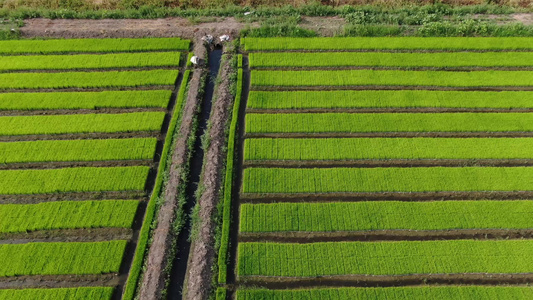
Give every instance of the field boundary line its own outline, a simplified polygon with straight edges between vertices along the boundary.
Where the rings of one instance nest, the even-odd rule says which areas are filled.
[[[57,229],[49,230],[49,229],[15,233],[0,233],[0,244],[21,244],[41,242],[95,242],[119,240],[131,240],[134,231],[130,228],[124,228],[110,227],[108,228],[102,227],[100,228],[90,228],[68,229]]]

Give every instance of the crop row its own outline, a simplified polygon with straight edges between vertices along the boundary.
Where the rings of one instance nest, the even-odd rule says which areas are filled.
[[[250,92],[247,107],[253,109],[298,109],[321,108],[329,109],[334,108],[503,108],[507,109],[518,108],[533,108],[533,92],[527,91],[503,91],[499,92],[481,91],[442,91],[420,90],[397,90],[393,91],[381,90],[336,90],[334,91],[277,91],[273,92],[255,91]]]
[[[96,72],[79,72],[45,73],[6,73],[0,74],[0,89],[28,89],[51,88],[71,88],[76,87],[80,88],[117,87],[129,87],[169,85],[173,85],[178,75],[178,70],[151,70],[149,71],[118,71]]]
[[[526,50],[533,49],[533,41],[529,38],[518,37],[502,38],[492,38],[488,37],[476,38],[454,37],[425,37],[421,38],[417,37],[366,37],[346,38],[342,37],[328,38],[294,38],[245,38],[241,40],[245,47],[245,51],[269,51],[292,50],[367,50],[371,49],[380,50],[428,50],[432,49],[439,50]]]
[[[245,160],[337,160],[384,159],[529,159],[533,158],[533,138],[314,138],[295,139],[283,138],[278,139],[266,138],[259,139],[245,139],[244,156]]]
[[[252,86],[365,86],[431,86],[454,87],[474,87],[533,86],[533,71],[477,71],[465,72],[443,71],[418,71],[396,70],[335,70],[287,71],[266,71],[256,70],[251,72],[251,82]]]
[[[249,58],[251,67],[334,67],[354,66],[375,67],[381,66],[384,67],[518,67],[533,66],[533,52],[495,52],[473,53],[462,52],[444,53],[394,53],[372,52],[361,53],[351,52],[307,53],[296,53],[250,53]]]
[[[86,228],[131,228],[137,209],[139,202],[134,200],[99,200],[97,201],[58,201],[24,205],[16,204],[10,204],[0,205],[0,233],[12,233],[39,230],[67,229]]]
[[[533,131],[533,116],[529,113],[303,113],[299,114],[246,114],[246,133],[319,133],[338,132],[343,133],[366,132],[524,132]]]
[[[274,168],[250,168],[244,170],[243,193],[301,193],[364,192],[427,192],[450,191],[533,191],[533,167],[417,167],[415,168],[330,168],[308,169]]]
[[[130,52],[145,51],[172,50],[176,51],[180,50],[184,51],[189,49],[190,41],[177,38],[160,38],[138,39],[124,38],[122,39],[80,39],[46,40],[9,40],[0,42],[0,54],[34,53],[32,54],[57,53],[80,52]]]
[[[48,134],[89,133],[127,132],[142,131],[160,131],[165,114],[164,112],[140,112],[138,113],[110,114],[91,114],[71,115],[17,116],[6,116],[0,118],[0,135],[12,136],[17,135]]]
[[[533,210],[533,202],[528,200],[490,201],[483,200],[473,201],[461,201],[402,202],[396,201],[350,202],[318,203],[282,203],[260,204],[242,204],[240,210],[240,231],[256,233],[263,232],[292,232],[296,231],[309,232],[366,231],[373,230],[438,230],[461,229],[528,229],[533,228],[533,221],[531,217]]]
[[[68,70],[77,69],[122,68],[162,67],[163,66],[179,66],[181,52],[152,52],[150,53],[128,53],[114,54],[92,55],[56,55],[36,56],[32,55],[16,56],[0,56],[0,70],[4,71],[17,70]]]
[[[113,273],[118,272],[120,267],[126,246],[127,241],[117,240],[118,241],[97,242],[43,243],[11,244],[1,244],[0,247],[0,277],[26,275],[81,275],[90,274]]]
[[[416,287],[398,287],[376,288],[330,288],[298,289],[294,290],[240,289],[236,291],[236,300],[296,300],[317,299],[346,300],[359,299],[364,300],[368,299],[377,300],[402,299],[421,300],[433,299],[438,300],[447,300],[458,299],[467,300],[490,299],[520,299],[524,300],[533,298],[533,288],[521,286],[420,286]]]
[[[299,277],[345,275],[396,275],[419,274],[489,273],[493,274],[502,273],[533,273],[533,262],[530,257],[533,253],[533,240],[447,240],[445,241],[410,241],[388,242],[336,242],[301,244],[283,243],[239,243],[237,272],[239,277],[254,276],[270,276]]]
[[[69,109],[88,109],[111,108],[166,108],[168,104],[172,92],[168,90],[151,90],[146,91],[113,91],[91,92],[32,93],[0,93],[0,110],[34,110]]]
[[[69,192],[89,192],[112,191],[143,191],[150,167],[128,167],[100,168],[88,167],[86,168],[42,169],[8,170],[0,170],[0,194],[6,194],[10,195],[19,194],[39,194]]]
[[[73,140],[51,140],[35,141],[13,142],[0,142],[0,152],[2,155],[0,158],[0,163],[52,162],[77,161],[95,161],[118,160],[151,160],[155,153],[157,141],[155,138],[135,138],[133,139],[117,139]]]
[[[100,300],[110,300],[112,297],[114,288],[110,287],[79,287],[75,288],[54,288],[32,289],[10,289],[0,290],[0,299],[7,300],[33,300],[37,299],[42,300],[56,300],[60,299],[77,300],[85,300],[89,299]]]

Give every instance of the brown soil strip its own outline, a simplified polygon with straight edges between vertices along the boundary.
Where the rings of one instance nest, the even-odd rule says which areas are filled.
[[[302,288],[320,286],[349,287],[384,287],[434,284],[486,285],[529,284],[533,281],[533,273],[506,274],[466,273],[460,274],[425,274],[403,275],[357,275],[335,276],[297,277],[251,276],[239,277],[237,284],[240,285],[265,287],[269,289],[281,289]]]
[[[119,281],[119,275],[112,273],[107,274],[83,275],[31,275],[7,277],[0,277],[0,289],[16,289],[39,288],[58,288],[81,287],[90,287],[107,286],[112,287],[117,285]]]
[[[524,112],[533,112],[533,107],[529,108],[458,108],[436,107],[408,107],[404,108],[400,107],[392,107],[388,108],[306,108],[284,109],[256,109],[250,108],[246,109],[246,113],[263,114],[280,114],[303,113],[438,113],[442,112],[451,113],[459,113],[464,112],[473,113],[480,112],[478,113],[497,112],[511,112],[515,113]]]
[[[43,115],[53,115],[94,114],[119,114],[123,113],[146,112],[166,112],[166,108],[152,107],[148,107],[146,108],[108,108],[86,109],[61,109],[39,110],[0,110],[0,116],[20,116]]]
[[[48,140],[64,140],[87,139],[114,139],[141,138],[145,138],[154,137],[161,141],[162,137],[159,131],[140,131],[138,132],[125,132],[103,133],[80,133],[58,134],[27,135],[7,136],[0,136],[0,142],[25,141]]]
[[[178,186],[183,184],[182,177],[183,168],[187,163],[189,150],[187,144],[189,138],[193,131],[195,116],[201,99],[199,91],[202,84],[202,80],[205,70],[203,69],[195,69],[189,82],[189,89],[186,102],[183,109],[181,118],[180,133],[173,149],[168,181],[165,186],[164,193],[164,202],[159,209],[157,216],[157,225],[152,234],[152,242],[148,251],[146,262],[146,269],[143,275],[139,293],[139,299],[160,299],[165,286],[165,282],[168,275],[170,261],[169,256],[172,252],[171,246],[176,238],[173,227],[179,207],[178,198]],[[194,54],[204,60],[206,55],[206,50],[201,42],[196,44]]]
[[[144,67],[124,67],[102,68],[87,68],[65,69],[35,69],[13,70],[0,70],[0,73],[4,74],[7,73],[53,73],[76,72],[98,72],[121,71],[138,71],[161,70],[176,70],[180,69],[176,66],[148,66]]]
[[[332,232],[276,232],[254,233],[240,233],[239,238],[239,242],[266,242],[289,243],[339,242],[360,241],[400,241],[404,240],[413,241],[438,240],[477,239],[512,239],[533,238],[533,229],[509,229],[451,229],[449,230],[384,230],[362,231],[348,231],[344,232],[340,231]]]
[[[363,168],[388,167],[427,167],[431,166],[454,167],[481,166],[500,166],[504,167],[519,166],[533,166],[533,159],[392,159],[390,160],[306,160],[245,160],[243,168],[261,167],[262,168],[324,168],[348,167]]]
[[[132,229],[126,228],[92,228],[90,229],[66,229],[46,230],[32,231],[20,233],[0,233],[0,244],[23,244],[33,242],[92,242],[118,240],[130,240],[132,237]]]
[[[93,161],[81,162],[83,161],[75,162],[48,162],[26,163],[16,163],[0,164],[0,170],[28,169],[53,169],[62,168],[85,167],[118,167],[141,166],[149,166],[153,168],[154,164],[152,160],[121,160],[117,161]]]
[[[36,53],[2,53],[1,56],[36,56],[59,55],[100,55],[119,54],[142,53],[176,52],[185,52],[188,50],[177,50],[172,49],[168,50],[140,50],[124,51],[102,52],[82,52],[84,51],[76,52],[58,52]]]
[[[329,132],[325,133],[246,133],[244,138],[345,138],[368,137],[374,137],[378,138],[385,137],[436,137],[462,138],[485,137],[533,137],[533,132],[363,132],[359,133],[347,132]]]
[[[514,67],[508,66],[492,66],[488,67],[472,66],[441,67],[408,66],[337,66],[329,67],[325,66],[313,67],[298,66],[294,67],[278,66],[272,67],[252,67],[251,70],[262,70],[269,71],[267,70],[284,71],[318,71],[322,70],[326,71],[337,70],[399,70],[422,71],[454,71],[458,72],[481,71],[493,70],[510,71],[533,71],[533,66],[518,66]]]
[[[411,193],[407,192],[392,192],[370,193],[317,193],[313,194],[305,193],[283,194],[279,193],[264,194],[246,193],[240,193],[240,199],[241,203],[262,203],[285,202],[320,202],[343,201],[388,201],[428,201],[451,200],[462,200],[466,199],[473,200],[481,199],[496,200],[533,199],[533,191],[521,191],[501,192],[495,191],[485,192],[481,192],[415,192]]]
[[[212,111],[210,117],[211,127],[208,127],[210,140],[209,147],[205,150],[204,168],[201,178],[202,183],[205,188],[197,202],[199,210],[198,238],[192,242],[186,284],[186,293],[184,299],[192,300],[197,299],[208,299],[210,294],[213,272],[213,266],[216,255],[215,242],[215,231],[217,224],[215,216],[220,198],[220,187],[223,179],[222,171],[225,165],[226,130],[229,116],[234,98],[231,92],[231,73],[235,72],[232,67],[230,54],[226,54],[227,56],[222,58],[219,75],[221,81],[214,93]]]
[[[27,89],[23,88],[19,89],[0,89],[0,93],[8,93],[25,92],[29,93],[44,92],[87,92],[110,91],[121,91],[144,90],[165,90],[172,89],[174,86],[166,85],[155,85],[151,86],[147,86],[127,87],[109,87],[87,88],[81,88],[77,87],[69,88],[47,88]]]
[[[146,199],[146,195],[144,191],[127,191],[125,192],[82,192],[46,194],[26,195],[0,195],[0,204],[33,204],[54,201],[73,201],[96,200],[123,199],[141,200]]]
[[[315,49],[311,50],[301,49],[282,49],[280,50],[270,50],[246,51],[243,53],[274,53],[285,52],[300,53],[333,52],[357,52],[355,53],[364,52],[373,52],[396,53],[436,53],[459,52],[472,52],[476,53],[493,52],[532,52],[533,49]]]
[[[424,90],[447,91],[533,91],[533,86],[510,86],[492,87],[488,86],[478,87],[456,87],[434,86],[411,86],[389,85],[380,86],[378,85],[367,85],[359,86],[355,85],[351,86],[252,86],[250,90],[255,91],[318,91],[341,90]]]

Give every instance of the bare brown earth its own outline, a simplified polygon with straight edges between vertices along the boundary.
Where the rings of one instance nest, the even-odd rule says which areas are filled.
[[[230,89],[230,75],[233,71],[230,61],[229,55],[226,55],[227,60],[223,59],[220,74],[221,82],[215,91],[212,112],[210,119],[211,125],[209,129],[210,143],[208,148],[205,153],[206,160],[202,178],[202,183],[205,188],[200,198],[198,199],[200,223],[198,226],[199,230],[197,239],[192,243],[191,247],[186,284],[186,293],[184,299],[196,300],[199,299],[208,299],[210,293],[213,263],[215,256],[215,230],[216,224],[214,217],[220,196],[221,175],[225,159],[224,149],[226,142],[225,128],[233,99]]]
[[[417,167],[440,166],[446,167],[487,166],[500,166],[504,167],[515,166],[529,166],[533,165],[533,160],[529,159],[388,159],[390,160],[380,159],[371,160],[365,159],[359,160],[246,160],[243,165],[243,168],[261,167],[262,168],[324,168],[347,167],[365,168],[388,167]]]
[[[20,233],[0,233],[0,244],[22,244],[32,242],[90,242],[99,241],[122,240],[129,240],[132,238],[133,230],[129,228],[94,228],[90,229],[68,229],[46,230],[32,231]]]

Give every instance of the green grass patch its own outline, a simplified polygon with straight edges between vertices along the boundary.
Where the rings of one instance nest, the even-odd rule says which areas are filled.
[[[262,276],[305,277],[343,275],[393,275],[426,274],[483,273],[493,274],[528,273],[533,272],[533,262],[530,257],[533,253],[533,240],[448,240],[446,241],[410,241],[388,242],[338,242],[299,244],[285,243],[239,243],[238,252],[237,273],[240,278],[257,275]]]
[[[89,133],[131,132],[140,131],[157,131],[161,128],[165,114],[164,112],[140,112],[138,113],[110,114],[91,114],[71,115],[17,116],[8,116],[0,118],[0,135],[5,135],[9,136],[18,135],[47,134]]]
[[[533,71],[478,71],[464,72],[442,71],[414,71],[392,70],[330,70],[326,71],[322,70],[300,71],[264,71],[256,70],[251,73],[251,82],[252,86],[433,86],[456,87],[478,87],[521,86],[533,86]]]
[[[306,203],[242,204],[240,210],[240,232],[260,233],[265,232],[328,232],[351,231],[393,230],[439,230],[462,229],[528,229],[533,228],[533,221],[530,216],[533,212],[533,201],[528,200],[490,201],[481,200],[473,201],[441,201],[419,202],[384,201],[362,202]]]
[[[391,67],[501,67],[524,67],[533,65],[533,53],[529,52],[494,52],[474,53],[463,52],[459,53],[455,52],[431,53],[394,53],[372,52],[361,53],[353,52],[295,53],[294,53],[250,53],[249,58],[251,67],[334,67],[355,66],[378,67],[376,66]]]
[[[374,192],[424,192],[457,191],[533,191],[533,167],[417,167],[415,168],[327,168],[311,169],[273,168],[249,168],[244,170],[243,193],[328,193],[337,192],[341,193]]]
[[[304,113],[300,114],[246,114],[246,133],[320,133],[337,132],[341,133],[384,132],[527,132],[533,130],[533,119],[530,113],[395,113]]]
[[[121,39],[62,39],[52,40],[12,40],[0,42],[0,54],[33,53],[33,54],[56,53],[81,52],[129,52],[146,51],[169,50],[188,50],[190,41],[177,38],[152,38],[140,39],[125,38]]]
[[[128,53],[114,54],[92,55],[49,55],[39,56],[35,55],[13,56],[0,56],[0,70],[8,71],[11,70],[58,70],[89,69],[120,68],[135,68],[150,67],[179,66],[181,52],[152,52],[150,53]]]
[[[103,167],[99,168],[89,167],[83,168],[45,169],[5,170],[0,170],[0,194],[10,195],[19,194],[35,194],[77,192],[124,191],[143,191],[150,167]]]
[[[157,139],[153,138],[133,138],[131,139],[111,139],[79,140],[49,140],[35,141],[13,142],[0,142],[0,152],[2,155],[0,158],[0,163],[54,162],[79,161],[96,161],[119,160],[151,160],[155,154]]]
[[[337,300],[368,299],[378,300],[401,299],[424,300],[430,299],[447,300],[458,299],[467,300],[490,299],[528,299],[533,297],[533,288],[529,287],[493,286],[420,286],[416,287],[397,287],[375,288],[329,288],[272,290],[262,289],[240,289],[236,291],[236,300],[254,300],[258,299],[267,300],[293,300],[316,299],[339,299]]]
[[[166,108],[170,99],[172,91],[162,90],[146,91],[113,91],[91,92],[31,93],[0,93],[0,110],[41,110],[64,109],[88,109],[111,108]]]
[[[3,263],[0,266],[0,276],[4,277],[8,276],[31,275],[82,275],[91,274],[114,273],[118,272],[120,267],[126,246],[127,241],[118,240],[116,241],[96,242],[42,243],[12,244],[4,244],[0,245],[0,259]]]
[[[400,50],[421,50],[428,49],[451,50],[520,50],[533,49],[533,39],[525,37],[508,37],[498,38],[488,37],[476,38],[454,37],[343,37],[335,37],[333,38],[244,38],[245,51],[252,51],[297,50],[364,50],[368,49],[391,50],[397,49]]]
[[[483,91],[440,91],[418,90],[397,90],[393,91],[381,90],[365,90],[361,91],[349,90],[339,90],[335,91],[278,91],[274,92],[256,91],[250,91],[247,107],[255,109],[297,109],[320,108],[434,108],[502,108],[508,109],[515,108],[533,108],[533,92],[525,91],[503,91],[499,92]]]
[[[118,71],[96,72],[75,72],[53,73],[6,73],[0,74],[0,89],[28,89],[51,88],[71,88],[75,87],[82,88],[115,87],[129,87],[171,85],[175,83],[179,71],[175,70],[151,70],[149,71]]]
[[[33,300],[37,299],[42,300],[56,300],[60,299],[77,300],[85,300],[89,299],[98,300],[110,300],[112,297],[114,289],[113,287],[80,287],[76,288],[54,288],[32,289],[10,289],[0,290],[0,299],[7,300]]]
[[[245,139],[244,156],[245,160],[348,160],[375,159],[384,160],[391,159],[521,159],[533,159],[533,138],[336,138],[296,139],[282,138],[278,139],[266,138],[259,139]]]
[[[91,228],[131,228],[133,223],[139,202],[135,200],[101,200],[97,201],[68,201],[48,202],[24,205],[18,204],[10,204],[0,205],[0,233],[13,233],[40,230]]]

